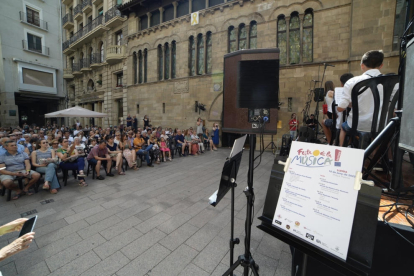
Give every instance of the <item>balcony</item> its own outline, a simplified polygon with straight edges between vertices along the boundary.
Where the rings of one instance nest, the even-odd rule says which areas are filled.
[[[103,3],[103,0],[92,0],[92,4],[96,5],[97,6]]]
[[[100,55],[102,54],[100,53],[94,53],[91,55],[91,59],[90,66],[92,68],[97,68],[104,65],[105,63],[104,57]]]
[[[27,17],[29,16],[25,13],[20,11],[20,20],[21,22],[40,29],[45,30],[43,31],[48,31],[48,24],[46,21],[38,19],[39,18],[34,18],[31,16]]]
[[[38,43],[29,42],[25,40],[22,40],[22,45],[24,50],[30,52],[46,56],[49,56],[49,48]]]
[[[73,28],[74,26],[73,15],[69,13],[70,14],[66,14],[62,19],[62,24],[64,29],[69,30]]]
[[[69,47],[70,45],[70,41],[68,40],[62,43],[62,48],[63,54],[69,54],[75,51],[76,50]]]
[[[82,8],[82,4],[78,4],[74,9],[74,19],[77,20],[78,20],[78,21],[83,19]]]
[[[128,19],[123,17],[122,17],[121,13],[117,8],[115,5],[114,7],[109,10],[105,13],[105,24],[108,28],[112,28],[120,26],[124,22]]]
[[[80,60],[80,69],[82,72],[87,71],[89,71],[93,69],[90,66],[89,58],[84,58]]]
[[[76,76],[82,75],[82,72],[80,70],[80,64],[78,63],[73,63],[72,66],[72,73],[75,77]]]
[[[103,15],[101,15],[97,17],[92,21],[81,29],[76,32],[73,37],[70,38],[70,46],[68,46],[72,49],[75,49],[82,45],[82,44],[91,42],[93,38],[101,36],[106,31],[110,29],[108,28],[107,28],[102,24],[103,20]]]
[[[69,5],[74,1],[72,0],[62,0],[62,4],[65,5]]]
[[[107,48],[107,53],[106,62],[109,64],[114,64],[120,62],[125,58],[126,58],[126,47],[121,45],[122,46],[116,45],[112,45]]]
[[[72,72],[72,69],[70,68],[67,68],[63,69],[63,78],[66,80],[70,80],[74,78],[74,76]]]
[[[82,7],[82,11],[87,14],[92,11],[92,1],[90,0],[83,0]]]

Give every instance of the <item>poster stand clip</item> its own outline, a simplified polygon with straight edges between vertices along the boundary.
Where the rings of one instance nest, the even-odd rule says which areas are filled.
[[[359,191],[361,188],[361,184],[364,184],[370,186],[374,186],[374,181],[370,180],[363,180],[362,177],[362,172],[357,171],[356,174],[354,184],[354,189]]]
[[[279,160],[278,163],[278,164],[283,165],[284,165],[284,167],[283,171],[286,172],[288,171],[290,163],[291,163],[291,158],[288,157],[285,162]]]

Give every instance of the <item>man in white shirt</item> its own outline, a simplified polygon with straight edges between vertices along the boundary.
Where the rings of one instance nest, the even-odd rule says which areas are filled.
[[[338,112],[344,111],[348,106],[352,108],[351,96],[352,90],[355,85],[360,82],[367,79],[381,75],[380,69],[383,67],[383,63],[384,55],[380,49],[380,51],[372,50],[364,54],[361,60],[361,69],[363,74],[350,79],[346,83],[343,92],[342,99],[338,104]],[[358,124],[358,131],[369,132],[371,131],[372,120],[374,109],[374,102],[372,93],[369,88],[358,96],[358,105],[359,109]],[[344,142],[346,134],[351,130],[352,126],[353,111],[351,110],[348,116],[347,121],[342,124],[339,142],[339,145],[342,146]],[[380,108],[381,110],[383,93],[382,86],[379,86],[378,89],[380,96],[381,105]],[[398,87],[394,88],[393,95],[395,92]]]

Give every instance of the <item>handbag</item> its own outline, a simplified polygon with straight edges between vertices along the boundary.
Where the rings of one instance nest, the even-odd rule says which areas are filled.
[[[323,104],[322,108],[323,106],[323,114],[325,114],[325,116],[328,112],[328,105],[327,104]]]

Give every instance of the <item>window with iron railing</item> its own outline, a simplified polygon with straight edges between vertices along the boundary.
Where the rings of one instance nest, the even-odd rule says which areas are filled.
[[[28,50],[34,51],[42,53],[42,38],[29,33],[27,35]]]
[[[39,12],[31,8],[27,7],[26,6],[27,19],[27,23],[34,24],[32,25],[40,26],[40,23]]]

